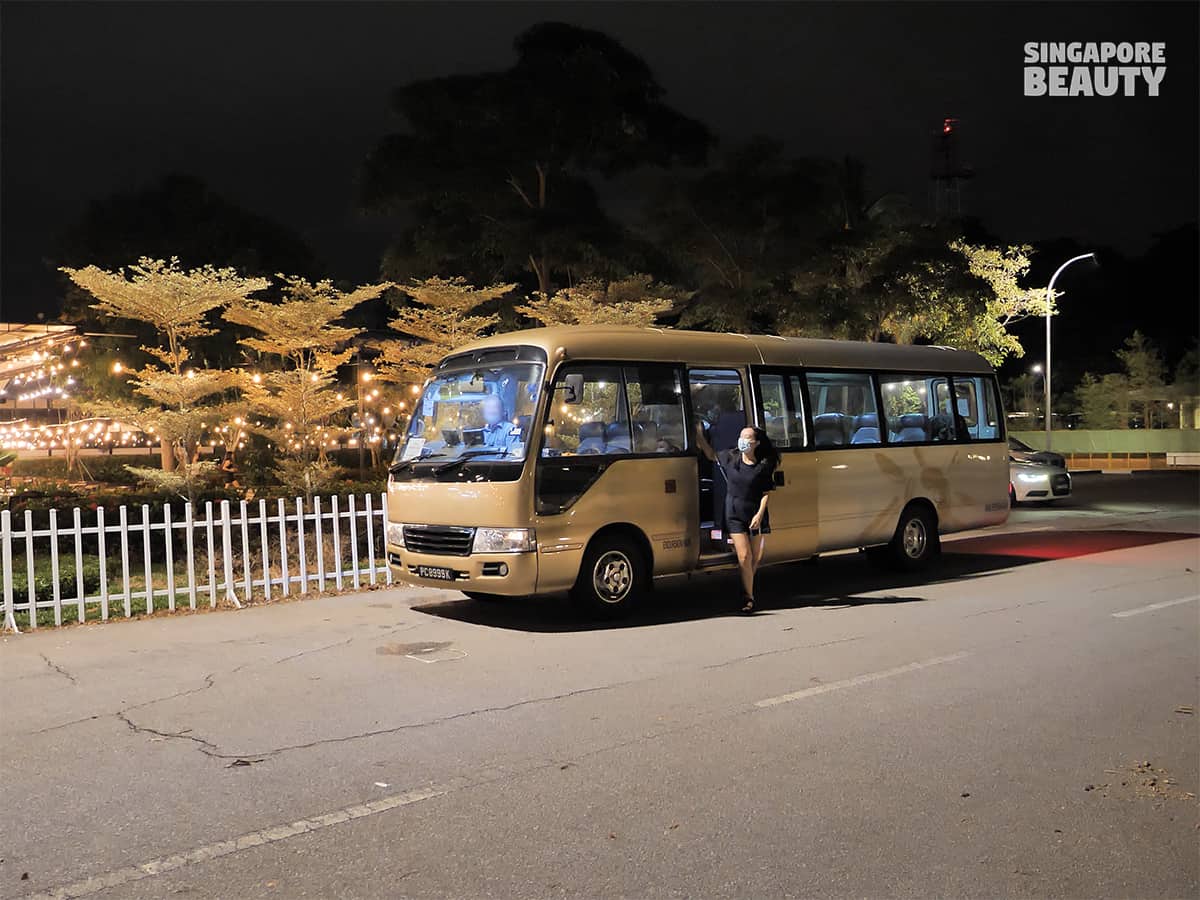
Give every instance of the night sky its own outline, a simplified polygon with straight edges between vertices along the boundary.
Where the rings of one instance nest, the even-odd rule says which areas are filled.
[[[294,228],[312,245],[330,277],[372,280],[393,223],[361,217],[355,210],[355,179],[362,160],[381,136],[400,127],[387,104],[389,89],[414,79],[505,68],[513,62],[512,38],[538,21],[556,20],[605,31],[649,63],[674,107],[709,124],[726,144],[760,133],[778,136],[795,155],[857,156],[866,161],[870,191],[902,191],[924,206],[928,193],[930,135],[946,115],[961,120],[962,155],[979,173],[965,193],[967,210],[1008,241],[1070,237],[1138,255],[1161,232],[1197,218],[1197,3],[929,4],[806,3],[598,4],[53,3],[7,2],[2,5],[2,218],[0,319],[23,320],[54,307],[60,286],[44,264],[58,235],[80,216],[88,199],[152,184],[170,171],[197,175],[232,202]],[[1160,97],[1030,98],[1023,96],[1023,43],[1036,40],[1165,41],[1167,72]],[[636,206],[636,178],[613,193],[614,203]]]

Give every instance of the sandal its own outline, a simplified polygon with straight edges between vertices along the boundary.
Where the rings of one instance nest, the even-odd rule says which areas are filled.
[[[746,615],[752,615],[754,612],[754,598],[744,594],[743,599],[743,605],[740,610],[741,614]]]

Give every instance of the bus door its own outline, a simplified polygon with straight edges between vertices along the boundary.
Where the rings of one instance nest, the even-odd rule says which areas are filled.
[[[772,562],[805,558],[817,553],[819,509],[813,453],[803,451],[809,446],[804,408],[804,387],[800,374],[781,370],[756,369],[752,372],[757,420],[780,454],[780,465],[775,474],[775,489],[769,500],[769,518],[772,531],[765,545],[765,560]]]
[[[709,443],[717,453],[735,448],[741,430],[748,424],[746,392],[741,371],[736,369],[694,368],[688,370],[689,391],[694,422],[702,426]],[[702,557],[724,556],[733,552],[724,523],[725,484],[720,470],[702,455],[699,459],[698,484],[700,511],[700,552]]]
[[[535,477],[540,553],[539,586],[574,580],[586,540],[606,526],[633,524],[652,545],[655,575],[677,574],[694,568],[697,552],[696,499],[689,486],[695,481],[696,466],[693,445],[686,431],[681,366],[661,363],[567,363],[555,374]]]

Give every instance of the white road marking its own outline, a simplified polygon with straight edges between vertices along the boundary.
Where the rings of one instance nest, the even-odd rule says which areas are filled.
[[[446,791],[430,788],[401,793],[362,804],[338,809],[315,817],[252,832],[232,839],[203,846],[184,853],[154,859],[139,865],[119,869],[43,893],[31,896],[29,900],[62,900],[89,896],[114,887],[172,871],[181,867],[229,855],[243,850],[276,842],[442,795]]]
[[[778,696],[756,701],[755,706],[761,708],[768,707],[887,678],[933,666],[959,660],[970,655],[964,651],[952,655],[925,660],[874,673],[870,673],[839,681],[833,682]]]
[[[1195,601],[1200,598],[1200,595],[1193,595],[1193,596],[1167,601],[1160,602],[1133,609],[1117,612],[1112,614],[1113,617],[1122,618],[1173,606]]]

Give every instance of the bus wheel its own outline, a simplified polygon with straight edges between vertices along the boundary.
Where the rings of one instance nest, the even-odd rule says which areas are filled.
[[[586,552],[577,581],[571,593],[572,599],[594,612],[608,616],[624,614],[634,606],[642,593],[648,575],[642,553],[629,539],[617,536],[595,540]]]
[[[469,599],[480,602],[498,602],[507,599],[501,595],[471,591],[462,591]]]
[[[913,505],[906,508],[902,514],[890,546],[893,563],[902,570],[915,571],[927,566],[941,549],[933,515],[922,505]]]

